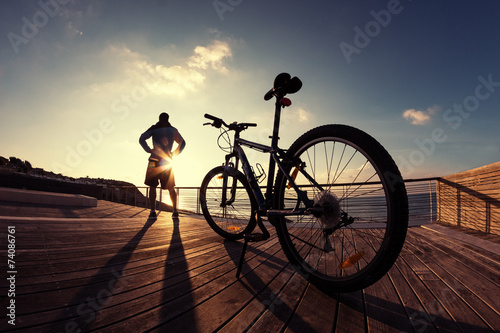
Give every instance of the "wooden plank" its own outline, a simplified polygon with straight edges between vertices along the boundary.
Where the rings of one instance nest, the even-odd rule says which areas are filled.
[[[489,292],[498,298],[498,293],[500,289],[496,285],[491,283],[488,279],[481,276],[476,276],[474,270],[470,269],[466,274],[467,278],[463,279],[457,279],[457,276],[464,276],[463,271],[468,269],[466,265],[457,268],[458,261],[453,259],[452,249],[447,248],[445,256],[435,252],[436,247],[431,245],[435,249],[425,256],[426,266],[440,279],[434,283],[440,291],[440,300],[454,318],[458,325],[467,330],[486,330],[493,329],[497,322],[500,323],[500,316],[493,307],[483,300],[477,297],[478,293],[473,292],[484,285],[486,290],[481,291],[483,296]],[[415,249],[426,245],[430,242],[420,239],[413,239],[410,243]],[[496,302],[493,298],[489,302]],[[425,259],[421,256],[420,260]]]
[[[389,271],[389,276],[403,305],[408,318],[408,320],[414,331],[421,332],[437,332],[436,328],[430,320],[429,314],[426,311],[421,300],[418,295],[411,281],[404,273],[409,271],[410,269],[407,263],[400,257],[395,264],[395,266]]]
[[[333,297],[325,297],[325,295],[314,286],[309,284],[293,316],[287,326],[285,332],[295,332],[299,333],[304,332],[330,332],[334,331],[336,322],[338,322],[337,317],[339,302],[339,293]],[[353,328],[353,325],[348,325],[352,328]]]
[[[104,275],[104,280],[102,276],[95,282],[90,285],[84,282],[85,287],[91,292],[89,293],[95,295],[102,289],[106,289],[106,284],[112,277],[109,275]],[[166,262],[171,264],[169,272],[175,272],[175,265],[171,265],[175,263],[175,257],[171,257],[173,258]],[[133,275],[127,276],[127,283],[130,284],[129,282],[131,281],[137,282],[137,277]],[[84,300],[74,299],[71,303],[75,303],[76,306],[80,302],[84,302]],[[129,274],[130,270],[127,269],[125,273],[125,270],[121,271],[120,274]],[[150,279],[151,277],[151,272],[147,272],[147,278]],[[102,280],[104,284],[99,285],[95,283],[100,281]],[[146,283],[146,281],[140,281],[139,286]],[[162,259],[163,267],[165,264],[165,259]],[[185,272],[185,269],[181,267],[180,270]],[[87,293],[83,295],[84,298]],[[88,288],[93,288],[89,290]],[[174,259],[174,261],[171,260]]]
[[[424,262],[419,259],[418,255],[426,256],[430,249],[424,246],[415,248],[411,247],[411,238],[403,248],[401,259],[407,264],[398,266],[405,278],[411,285],[421,303],[424,310],[415,314],[411,313],[412,318],[415,318],[415,327],[424,328],[431,325],[436,328],[439,332],[455,332],[460,331],[460,328],[440,299],[440,293],[443,289],[435,288],[435,284],[439,282],[439,278],[426,266]]]
[[[266,278],[261,278],[253,271],[258,270],[267,262],[260,256],[256,255],[251,258],[250,254],[242,273],[242,281],[250,277],[252,282],[243,284],[235,278],[235,264],[231,263],[231,269],[219,276],[198,287],[195,279],[191,279],[191,292],[179,298],[173,298],[168,293],[168,302],[160,306],[169,312],[159,318],[147,320],[138,320],[142,325],[137,327],[143,329],[149,327],[158,331],[174,331],[190,326],[192,322],[191,318],[197,317],[196,327],[202,331],[211,331],[224,323],[232,314],[234,310],[245,304],[253,297],[254,289],[261,289],[266,287],[268,283]],[[120,324],[105,328],[107,332],[122,331]],[[266,253],[274,253],[279,250],[279,244],[274,241],[272,246]],[[154,309],[144,314],[149,318],[159,309]],[[138,319],[144,318],[143,314],[138,314]],[[274,275],[266,269],[264,273]],[[203,316],[197,315],[201,311]]]
[[[440,263],[444,260],[453,259],[452,270],[458,270],[462,272],[475,275],[479,274],[498,287],[500,284],[500,255],[482,250],[468,244],[444,236],[438,233],[430,233],[426,232],[420,228],[416,228],[410,237],[414,235],[413,241],[408,244],[414,244],[414,247],[423,246],[428,246],[433,250],[429,253],[431,261]],[[496,307],[500,308],[500,299],[494,298],[497,300]]]
[[[202,217],[184,216],[176,225],[167,214],[143,231],[148,212],[144,212],[144,217],[119,219],[101,218],[88,219],[90,215],[107,216],[113,211],[130,216],[142,210],[104,204],[92,210],[72,212],[86,217],[14,219],[19,230],[19,273],[17,326],[27,332],[60,331],[75,328],[105,332],[143,331],[149,329],[206,332],[216,330],[231,332],[245,330],[259,332],[264,330],[297,332],[308,331],[325,332],[433,331],[443,332],[468,331],[499,331],[500,259],[498,255],[421,228],[410,228],[403,251],[396,264],[383,279],[363,291],[328,296],[309,284],[292,270],[280,247],[275,234],[266,242],[250,244],[240,282],[234,277],[242,242],[227,242],[213,233]],[[359,245],[354,235],[346,234],[354,251]],[[39,214],[51,212],[38,207],[34,211]],[[2,285],[0,292],[5,294],[6,290]],[[0,218],[2,223],[10,220]]]
[[[356,291],[358,292],[342,293],[338,294],[338,310],[337,319],[335,325],[335,332],[344,332],[348,333],[355,332],[366,332],[368,329],[366,318],[364,302],[364,291]]]
[[[486,166],[463,172],[447,176],[438,181],[439,195],[438,199],[439,209],[439,220],[444,223],[453,224],[487,232],[492,233],[500,234],[500,220],[496,219],[491,219],[491,207],[500,208],[500,163],[497,162]],[[454,192],[458,193],[454,198]]]
[[[412,329],[402,302],[389,275],[385,275],[375,284],[370,286],[364,290],[365,306],[368,327],[377,331],[411,331]],[[373,246],[378,248],[382,235],[380,230],[369,230],[370,233],[374,235],[373,240]]]
[[[472,177],[473,175],[480,174],[493,174],[497,175],[498,174],[498,170],[500,170],[500,162],[496,162],[483,166],[462,172],[461,172],[444,177],[442,177],[448,179]]]
[[[373,285],[365,289],[365,306],[368,326],[370,330],[373,330],[378,332],[391,331],[403,331],[407,332],[412,330],[411,326],[402,304],[391,281],[387,275]]]
[[[255,295],[247,304],[242,307],[227,321],[220,327],[220,332],[240,332],[251,329],[252,325],[254,325],[257,319],[270,307],[274,307],[283,301],[279,298],[280,291],[284,288],[294,273],[289,267],[285,267],[273,281],[261,292]]]
[[[269,300],[271,303],[264,313],[259,316],[250,330],[252,332],[264,332],[262,331],[276,332],[283,331],[287,326],[291,318],[294,314],[295,310],[301,299],[308,284],[299,274],[293,274],[291,278],[287,283],[286,287],[282,289],[275,299]],[[304,332],[314,332],[313,327],[301,317],[295,316],[296,319],[301,326],[305,327]]]

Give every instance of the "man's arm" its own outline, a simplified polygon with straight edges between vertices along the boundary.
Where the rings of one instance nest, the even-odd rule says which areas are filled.
[[[185,140],[183,138],[177,130],[174,135],[174,139],[175,141],[178,145],[176,149],[171,153],[175,156],[181,153],[184,148],[186,144]]]
[[[152,136],[152,131],[150,130],[148,130],[141,135],[139,139],[139,142],[142,147],[147,153],[151,153],[152,151],[152,149],[151,149],[146,141],[148,139]]]

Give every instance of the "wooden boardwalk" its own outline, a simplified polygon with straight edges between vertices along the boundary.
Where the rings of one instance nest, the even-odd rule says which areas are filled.
[[[234,277],[243,242],[227,242],[215,234],[200,216],[183,214],[175,221],[164,211],[154,223],[147,221],[148,210],[99,200],[98,206],[93,208],[32,207],[24,205],[0,204],[1,269],[2,273],[1,293],[0,331],[9,330],[27,332],[167,332],[281,332],[500,332],[500,261],[498,236],[487,240],[453,231],[461,237],[469,237],[475,241],[462,241],[429,227],[414,227],[410,229],[402,254],[387,276],[374,285],[358,292],[327,296],[298,276],[289,265],[274,234],[268,241],[250,244],[240,281]],[[16,326],[9,325],[5,310],[7,305],[6,264],[6,228],[15,225],[16,249]],[[484,249],[476,244],[489,246]]]

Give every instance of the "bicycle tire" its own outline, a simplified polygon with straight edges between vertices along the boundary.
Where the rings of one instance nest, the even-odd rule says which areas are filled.
[[[199,198],[203,214],[210,227],[219,235],[229,240],[235,240],[243,238],[246,233],[250,233],[255,228],[256,222],[252,212],[256,211],[257,204],[247,180],[245,176],[240,171],[234,170],[228,174],[228,184],[233,184],[231,180],[237,180],[235,201],[229,206],[221,207],[222,195],[222,186],[224,170],[224,166],[219,166],[209,171],[202,182]],[[227,195],[230,197],[229,190]],[[230,186],[228,185],[228,191]]]
[[[325,184],[322,191],[299,171],[295,182],[300,185],[310,194],[312,189],[315,204],[324,210],[320,217],[309,214],[305,215],[280,217],[276,222],[277,233],[283,250],[293,267],[307,280],[326,293],[356,291],[372,285],[387,273],[398,257],[404,243],[408,226],[408,202],[406,190],[400,173],[395,163],[387,151],[373,138],[361,130],[345,125],[325,125],[311,130],[297,139],[287,151],[285,171],[290,175],[300,161],[304,162],[302,169],[310,174],[316,182]],[[280,169],[276,177],[273,205],[275,209],[284,210],[288,209],[292,210],[305,205],[298,200],[295,190],[289,188],[287,179]],[[335,230],[331,235],[325,235],[325,231],[331,230],[332,226],[342,224],[343,220],[351,223]],[[338,216],[343,212],[348,213],[344,219]],[[354,221],[347,219],[353,217]]]

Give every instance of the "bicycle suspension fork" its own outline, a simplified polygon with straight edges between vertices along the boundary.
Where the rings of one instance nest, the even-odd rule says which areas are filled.
[[[229,201],[227,197],[228,181],[230,175],[236,175],[236,170],[238,169],[239,161],[237,154],[233,152],[233,153],[226,155],[225,160],[223,176],[222,193],[222,198],[221,207],[225,207],[232,204],[235,200],[236,189],[237,183],[235,176],[231,185],[229,183],[231,196],[230,195]],[[236,157],[236,162],[234,164],[230,161],[232,157]]]

